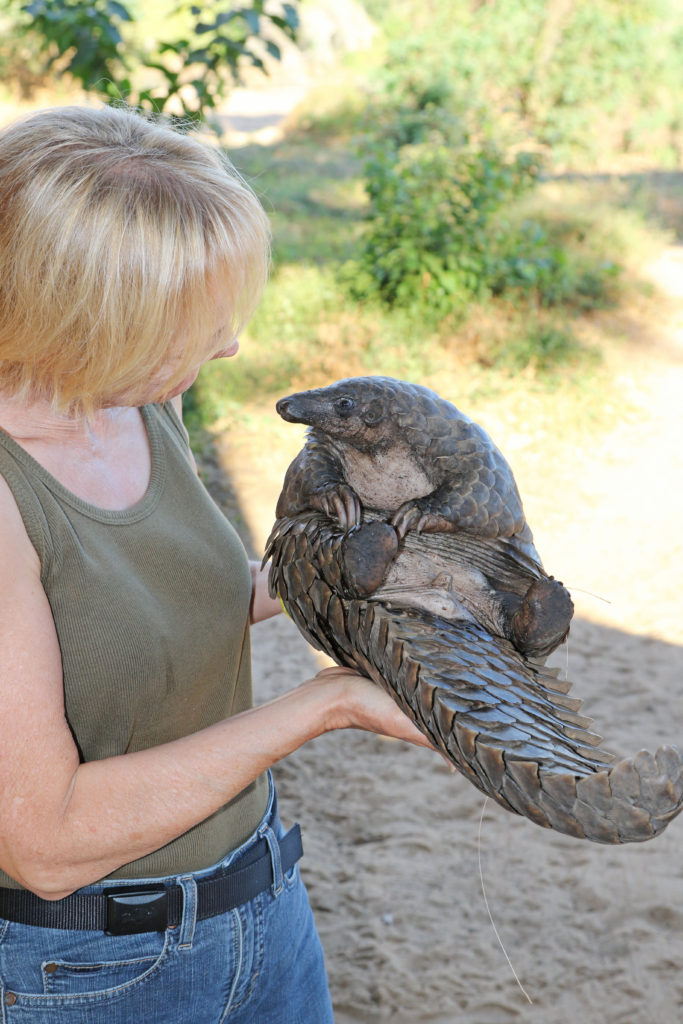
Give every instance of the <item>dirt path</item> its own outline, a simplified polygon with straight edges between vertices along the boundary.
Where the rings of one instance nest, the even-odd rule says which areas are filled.
[[[284,808],[303,822],[306,839],[304,870],[326,951],[338,1023],[389,1021],[395,1024],[497,1024],[501,1022],[615,1024],[679,1024],[683,1013],[683,882],[680,820],[652,844],[612,849],[579,842],[539,829],[483,801],[480,794],[431,754],[371,736],[351,733],[323,737],[291,757],[276,770]],[[577,613],[568,648],[555,657],[568,671],[609,748],[625,754],[666,741],[683,743],[683,598],[680,585],[683,506],[683,249],[670,249],[651,271],[665,293],[648,331],[653,343],[630,351],[619,374],[624,404],[612,428],[578,443],[552,424],[511,430],[505,411],[492,404],[483,421],[513,463],[539,548],[549,570],[572,586],[599,594],[604,600],[575,592]],[[274,418],[267,453],[250,438],[226,437],[221,448],[257,546],[263,544],[285,466],[299,446],[299,438]],[[265,698],[312,673],[317,663],[291,624],[282,618],[255,629],[255,677],[259,695]],[[505,948],[534,1004],[529,1004],[517,986],[492,929],[482,895],[480,859],[490,907]]]
[[[549,446],[537,437],[531,437],[511,454],[529,517],[546,564],[576,590],[577,611],[582,617],[636,633],[679,643],[683,641],[679,576],[682,564],[683,466],[683,247],[671,247],[647,270],[663,294],[657,320],[649,325],[654,342],[625,356],[618,382],[625,408],[611,430],[588,439],[579,446],[560,437],[548,437]],[[580,593],[579,588],[604,598],[600,600]]]

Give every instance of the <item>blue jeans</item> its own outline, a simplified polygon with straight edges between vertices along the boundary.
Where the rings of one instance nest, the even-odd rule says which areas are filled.
[[[115,936],[101,932],[41,928],[0,920],[0,1021],[4,1024],[220,1024],[332,1024],[333,1018],[322,952],[298,866],[285,876],[274,871],[275,883],[250,902],[217,917],[196,921],[194,913],[195,880],[227,865],[259,838],[258,829],[244,845],[211,869],[163,881],[180,883],[184,892],[183,918],[179,925],[160,932]],[[271,801],[259,831],[270,828],[282,836],[271,783]],[[103,883],[80,890],[96,893],[108,887]]]

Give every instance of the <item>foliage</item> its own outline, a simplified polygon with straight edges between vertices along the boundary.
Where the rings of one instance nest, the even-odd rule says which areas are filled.
[[[557,257],[572,289],[572,275],[586,271],[588,289],[593,268],[613,267],[629,254],[624,274],[608,273],[609,293],[597,304],[629,298],[629,311],[585,316],[586,305],[594,309],[592,296],[543,305],[541,291],[533,282],[468,304],[461,317],[446,316],[434,325],[422,308],[354,300],[340,280],[339,267],[348,263],[349,246],[361,223],[362,167],[342,137],[289,139],[269,149],[253,146],[233,153],[241,172],[255,183],[272,217],[274,233],[274,269],[263,302],[242,340],[238,359],[206,364],[196,385],[199,403],[207,412],[206,421],[236,422],[241,407],[262,404],[272,411],[273,397],[355,374],[381,374],[416,380],[438,388],[447,378],[452,392],[470,401],[472,387],[485,394],[512,387],[521,373],[527,389],[589,388],[601,378],[599,347],[618,343],[636,303],[644,302],[637,271],[665,242],[632,210],[632,183],[615,180],[540,181],[529,194],[495,214],[496,229],[505,239],[519,235],[527,224],[539,225],[544,233],[528,242],[527,260],[539,263]]]
[[[542,307],[568,305],[580,310],[608,304],[611,283],[619,274],[615,263],[591,252],[577,253],[577,246],[566,246],[572,233],[517,214],[521,198],[535,187],[541,166],[537,153],[508,149],[501,134],[480,108],[460,109],[451,89],[442,78],[430,79],[429,72],[409,70],[408,74],[387,76],[381,98],[372,116],[372,129],[365,142],[366,226],[358,259],[345,265],[344,274],[353,295],[359,298],[377,297],[390,306],[419,309],[431,324],[444,317],[463,318],[470,303],[490,296],[515,294]]]
[[[281,51],[273,38],[273,28],[293,39],[299,22],[293,3],[284,3],[279,14],[266,6],[265,0],[251,0],[251,4],[235,8],[229,0],[196,0],[182,3],[173,14],[186,29],[175,38],[158,41],[137,52],[128,43],[125,27],[135,21],[130,7],[118,0],[33,0],[20,4],[4,2],[5,9],[16,12],[15,31],[30,39],[41,58],[44,71],[68,72],[86,91],[94,91],[108,102],[126,102],[144,109],[167,112],[186,121],[199,121],[216,108],[244,63],[265,70],[264,55],[279,60]]]
[[[522,360],[528,344],[537,345],[538,366],[564,359],[573,316],[615,303],[623,270],[619,247],[594,240],[595,226],[547,218],[545,212],[525,213],[526,197],[556,162],[572,154],[633,148],[643,143],[637,132],[657,129],[664,144],[680,149],[683,109],[678,43],[683,39],[683,15],[671,0],[490,0],[484,4],[399,1],[389,7],[370,1],[370,10],[382,23],[389,41],[366,121],[365,154],[366,223],[358,255],[344,265],[343,276],[353,297],[378,301],[394,309],[415,310],[433,330],[443,320],[455,327],[466,319],[471,303],[500,299],[521,308],[558,311],[554,320],[530,331],[519,350]]]
[[[92,88],[104,72],[108,73],[120,63],[119,51],[123,40],[118,26],[133,19],[128,9],[116,0],[92,0],[86,4],[76,0],[34,0],[19,5],[19,10],[31,19],[31,30],[40,38],[39,48],[45,52],[46,69],[52,69],[57,62],[87,89]],[[66,66],[61,59],[68,54]]]
[[[395,0],[390,6],[377,0],[365,0],[370,13],[377,18],[389,39],[387,62],[403,71],[438,67],[459,98],[473,97],[494,112],[497,119],[516,122],[559,160],[596,159],[607,151],[656,151],[665,159],[680,159],[683,142],[683,94],[680,55],[683,42],[683,7],[678,0],[488,0],[482,4],[461,0],[424,4],[423,0]]]
[[[535,220],[524,220],[516,226],[507,225],[507,231],[499,230],[489,283],[492,294],[510,297],[519,292],[542,308],[566,306],[578,311],[587,311],[612,305],[615,297],[614,291],[622,270],[614,258],[607,258],[599,252],[589,251],[574,223],[560,227]]]

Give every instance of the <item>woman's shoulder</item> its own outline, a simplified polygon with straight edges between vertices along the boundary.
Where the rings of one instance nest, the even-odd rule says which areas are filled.
[[[40,573],[44,573],[55,554],[44,508],[28,467],[27,457],[23,451],[4,430],[0,430],[0,546],[4,547],[3,565],[7,566],[12,553],[12,546],[17,545],[17,555],[27,557],[35,568],[37,564]]]
[[[0,562],[3,579],[11,578],[11,570],[32,572],[40,578],[41,570],[41,563],[39,555],[34,544],[30,539],[25,520],[25,516],[20,509],[17,497],[4,476],[0,472]]]

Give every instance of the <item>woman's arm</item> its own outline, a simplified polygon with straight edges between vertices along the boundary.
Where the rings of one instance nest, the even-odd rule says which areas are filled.
[[[268,587],[268,569],[266,565],[262,570],[259,562],[249,561],[252,578],[252,596],[250,610],[250,620],[252,624],[262,621],[282,612],[283,608],[278,599],[270,598]]]
[[[0,866],[21,884],[47,899],[58,899],[167,843],[227,803],[267,768],[315,736],[332,729],[352,727],[390,734],[423,745],[429,744],[380,688],[344,669],[328,669],[275,700],[183,738],[152,749],[81,764],[65,714],[60,651],[50,607],[40,581],[39,563],[9,488],[0,477],[0,652]]]

